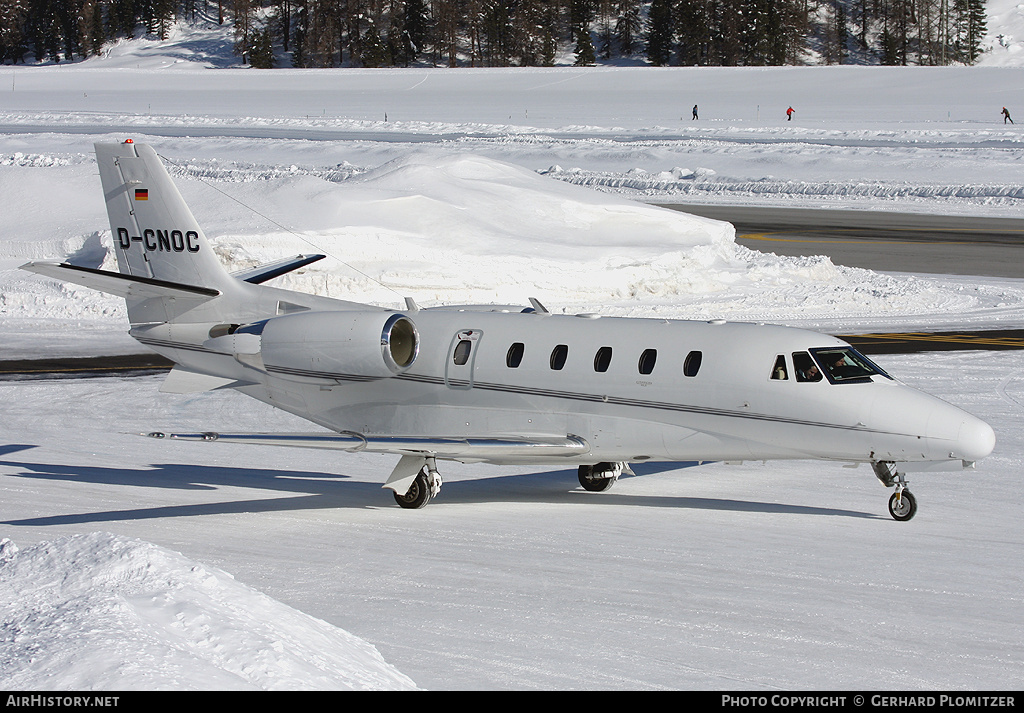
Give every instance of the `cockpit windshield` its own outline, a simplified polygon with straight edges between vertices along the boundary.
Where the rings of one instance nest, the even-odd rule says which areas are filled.
[[[877,375],[890,379],[892,378],[866,357],[851,347],[832,347],[828,348],[818,348],[809,350],[831,383],[863,383],[872,381],[870,377]]]

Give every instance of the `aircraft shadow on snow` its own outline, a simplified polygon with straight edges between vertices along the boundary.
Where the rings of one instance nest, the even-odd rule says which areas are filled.
[[[352,480],[347,476],[333,473],[181,464],[153,464],[148,468],[113,468],[60,463],[50,464],[0,459],[0,466],[20,468],[26,472],[5,476],[113,486],[126,486],[176,490],[215,491],[223,487],[243,487],[286,494],[276,497],[153,506],[120,510],[74,513],[7,520],[1,524],[17,526],[46,526],[177,517],[342,508],[373,508],[393,506],[391,495],[378,484]],[[446,504],[459,505],[501,502],[624,505],[667,508],[877,518],[873,514],[842,509],[731,499],[630,494],[622,492],[587,493],[578,484],[575,468],[532,473],[501,475],[487,478],[445,482]],[[637,477],[696,466],[696,462],[635,465]],[[0,446],[0,457],[35,447],[25,445]]]

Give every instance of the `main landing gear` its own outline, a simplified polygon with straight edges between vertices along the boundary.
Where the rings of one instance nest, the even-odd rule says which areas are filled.
[[[411,486],[404,495],[400,495],[395,491],[394,498],[400,507],[408,509],[419,509],[425,507],[433,497],[439,493],[442,485],[442,478],[437,470],[433,458],[429,458],[414,480]]]
[[[882,462],[873,462],[872,466],[877,477],[887,487],[895,487],[895,491],[889,499],[888,508],[891,515],[896,521],[907,521],[914,517],[917,511],[917,502],[915,497],[907,488],[907,482],[904,474],[897,471],[894,463]]]
[[[584,489],[591,492],[601,492],[609,490],[623,472],[629,472],[627,464],[620,462],[602,462],[594,465],[581,465],[578,469],[578,479]]]
[[[403,496],[395,491],[394,498],[398,505],[406,509],[419,509],[425,507],[439,492],[443,481],[436,468],[436,464],[433,458],[427,458],[425,463],[413,480],[411,485]],[[633,474],[627,464],[622,462],[604,462],[593,465],[580,465],[578,471],[579,482],[584,489],[593,492],[602,492],[608,490],[623,472]]]

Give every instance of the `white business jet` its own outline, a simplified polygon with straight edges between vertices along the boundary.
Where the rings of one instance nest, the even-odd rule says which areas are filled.
[[[65,264],[30,261],[24,269],[125,297],[133,338],[176,363],[161,390],[184,393],[230,388],[313,422],[324,430],[293,433],[150,433],[159,438],[307,447],[400,455],[385,485],[403,508],[421,508],[441,490],[437,461],[576,467],[584,489],[603,492],[634,463],[651,462],[817,459],[854,464],[867,462],[884,485],[895,488],[888,507],[895,520],[908,520],[916,513],[916,500],[906,488],[906,472],[968,468],[993,450],[995,439],[991,426],[954,406],[898,382],[844,341],[805,330],[752,324],[551,314],[534,298],[530,307],[468,306],[419,309],[411,298],[398,310],[281,290],[260,284],[324,256],[302,255],[239,273],[225,271],[152,147],[128,142],[95,146],[119,269],[117,273]]]

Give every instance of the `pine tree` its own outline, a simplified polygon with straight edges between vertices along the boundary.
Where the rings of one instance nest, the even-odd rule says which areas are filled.
[[[407,67],[424,51],[429,37],[430,26],[428,10],[424,0],[406,0],[404,10],[402,40],[403,50],[398,56]]]
[[[713,4],[709,14],[709,22],[712,41],[712,63],[722,66],[737,66],[744,60],[743,40],[746,36],[749,19],[748,6],[743,0],[721,0],[720,4]]]
[[[596,0],[570,0],[570,24],[572,35],[575,41],[575,58],[574,65],[579,66],[586,66],[593,65],[596,61],[596,57],[593,43],[590,33],[590,28],[596,9]]]
[[[590,66],[596,63],[595,49],[591,37],[589,27],[585,26],[579,26],[575,28],[576,41],[574,66]]]
[[[508,66],[512,50],[513,28],[513,3],[508,0],[490,0],[482,6],[480,20],[481,48],[481,56],[488,66]]]
[[[657,66],[664,66],[670,63],[674,36],[673,9],[671,0],[652,0],[649,12],[649,27],[647,49],[647,56],[650,62]]]
[[[537,66],[544,65],[547,57],[547,47],[551,34],[547,26],[549,3],[545,0],[521,0],[512,19],[512,29],[513,37],[511,53],[520,66]]]
[[[253,31],[249,45],[249,63],[251,67],[258,69],[270,69],[274,67],[275,61],[272,38],[269,27],[263,27]]]
[[[706,64],[709,51],[710,33],[706,3],[702,0],[679,0],[676,8],[675,23],[678,40],[679,56],[679,63],[688,66]]]
[[[8,58],[14,63],[20,61],[24,62],[24,55],[27,51],[26,30],[26,23],[29,13],[28,0],[4,0],[0,5],[0,61],[5,62]]]
[[[235,43],[234,52],[242,57],[243,64],[248,63],[248,57],[253,39],[253,16],[255,9],[252,4],[251,0],[234,0],[232,7]]]
[[[435,63],[439,63],[444,57],[449,67],[456,67],[458,59],[460,14],[458,0],[435,0],[433,7],[436,26],[436,40],[434,44]]]
[[[597,15],[597,35],[599,42],[599,53],[602,59],[611,59],[614,52],[614,42],[613,25],[614,9],[611,0],[599,0]]]
[[[372,20],[368,20],[368,27],[362,38],[361,59],[364,67],[373,68],[385,66],[390,63],[386,45],[381,36],[376,24]]]
[[[557,20],[559,12],[556,5],[552,4],[544,11],[545,22],[541,34],[541,44],[542,50],[541,61],[541,65],[549,67],[554,65],[557,56],[558,42],[558,25]]]
[[[840,65],[846,62],[847,46],[849,38],[849,33],[847,25],[847,14],[844,3],[839,0],[835,0],[835,17],[834,22],[837,47],[838,51],[837,61]]]
[[[960,40],[962,61],[968,64],[975,64],[981,52],[981,42],[987,30],[984,0],[966,0],[962,4],[966,6],[963,10],[965,16],[962,23],[963,27]]]
[[[639,48],[638,42],[643,29],[643,23],[640,12],[640,6],[638,0],[619,0],[617,7],[617,19],[615,25],[615,34],[622,54],[630,56],[636,53]]]

